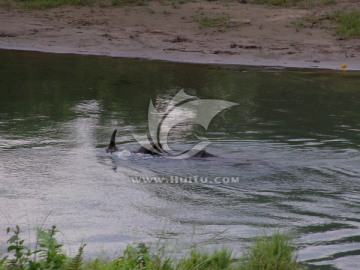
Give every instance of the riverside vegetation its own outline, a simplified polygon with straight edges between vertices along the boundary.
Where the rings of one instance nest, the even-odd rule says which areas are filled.
[[[45,270],[53,269],[76,270],[84,269],[89,270],[179,270],[257,270],[296,270],[305,269],[296,261],[295,248],[291,240],[288,235],[278,232],[275,233],[271,236],[263,236],[256,238],[252,245],[241,258],[235,258],[230,250],[225,248],[208,253],[198,248],[192,248],[185,256],[180,259],[167,256],[165,253],[166,246],[154,250],[147,245],[142,243],[127,246],[122,255],[112,260],[96,259],[84,259],[83,257],[86,244],[81,244],[75,257],[68,257],[63,250],[63,246],[56,238],[56,234],[59,232],[54,225],[50,229],[36,228],[36,242],[33,248],[25,245],[25,241],[21,236],[21,231],[18,225],[14,228],[7,228],[8,240],[0,249],[5,251],[0,260],[0,270]]]

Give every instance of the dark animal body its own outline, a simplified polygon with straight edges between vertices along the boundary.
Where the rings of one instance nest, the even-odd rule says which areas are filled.
[[[149,148],[141,147],[135,152],[138,153],[147,154],[155,156],[162,156],[162,147],[161,143],[159,143],[159,150],[153,143]],[[115,141],[117,130],[115,129],[112,134],[109,146],[106,150],[107,153],[112,153],[117,151],[118,149],[116,146]],[[192,155],[189,156],[194,157],[205,158],[208,157],[215,157],[215,155],[209,153],[204,150],[202,150]]]
[[[159,147],[157,147],[153,144],[152,144],[146,148],[142,146],[135,152],[138,153],[147,154],[155,156],[159,156],[161,155],[162,147],[161,143],[159,143]]]

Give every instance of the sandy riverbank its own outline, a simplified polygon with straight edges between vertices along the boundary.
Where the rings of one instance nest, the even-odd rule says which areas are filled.
[[[271,7],[251,4],[208,2],[185,3],[175,7],[165,3],[151,2],[147,6],[115,7],[63,7],[45,10],[30,10],[0,9],[0,48],[7,49],[30,50],[61,53],[72,53],[115,56],[120,57],[136,57],[183,62],[275,66],[302,67],[340,69],[340,65],[344,63],[352,70],[360,70],[360,40],[342,40],[333,35],[332,25],[320,25],[309,23],[311,19],[335,10],[360,9],[360,2],[348,0],[336,5],[307,9]],[[198,20],[206,16],[212,18],[226,18],[226,26],[208,27],[200,27]]]

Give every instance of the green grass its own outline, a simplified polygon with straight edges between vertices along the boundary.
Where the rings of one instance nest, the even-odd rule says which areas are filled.
[[[253,0],[253,3],[258,4],[262,4],[278,6],[311,6],[315,3],[311,0]]]
[[[309,28],[318,27],[333,30],[334,34],[341,38],[346,39],[356,39],[360,38],[360,11],[354,10],[355,11],[339,12],[335,12],[329,13],[316,17],[309,17],[297,19],[292,23],[295,27],[296,31],[300,31],[300,29],[305,28]]]
[[[83,259],[85,244],[81,245],[75,257],[69,257],[64,253],[62,244],[58,242],[55,236],[59,233],[54,225],[50,229],[36,228],[37,236],[35,247],[26,246],[19,227],[8,228],[7,232],[9,236],[6,246],[0,247],[0,250],[5,250],[8,252],[0,257],[0,270],[48,270],[52,269],[71,270],[298,270],[303,269],[296,260],[295,253],[295,247],[288,236],[277,232],[270,237],[264,236],[256,238],[253,244],[241,259],[235,258],[229,249],[224,248],[210,252],[203,251],[198,247],[192,248],[189,252],[183,251],[185,254],[182,258],[178,258],[167,255],[166,246],[159,248],[151,248],[143,243],[129,245],[125,250],[122,255],[114,259]]]
[[[198,20],[198,24],[200,28],[219,27],[226,27],[230,26],[230,21],[229,16],[222,14],[224,15],[220,15],[213,17],[205,16],[201,16]]]
[[[294,7],[296,7],[308,9],[313,8],[319,6],[335,5],[336,4],[336,0],[253,0],[252,3],[257,4],[263,4],[275,6]]]
[[[294,0],[253,0],[252,2],[256,4],[264,4],[269,5],[280,6],[289,5],[294,3]]]
[[[202,270],[211,269],[215,270],[220,269],[232,269],[234,258],[233,260],[232,253],[228,250],[224,248],[220,250],[216,250],[211,253],[202,252],[196,249],[192,250],[189,256],[184,258],[177,263],[174,269],[183,270],[191,269]]]
[[[338,25],[336,29],[336,34],[343,38],[360,38],[360,11],[356,10],[348,12],[342,12],[335,14],[335,15]]]
[[[53,8],[61,6],[109,6],[113,5],[114,6],[144,6],[148,5],[150,0],[23,0],[19,1],[7,0],[0,0],[0,7],[6,7],[11,8],[15,7],[27,9],[46,9]]]
[[[295,248],[292,243],[288,236],[278,232],[269,237],[265,236],[256,239],[254,245],[250,249],[243,259],[243,262],[240,269],[242,270],[246,270],[250,269],[255,270],[271,270],[275,269],[280,270],[290,270],[305,269],[300,267],[296,260],[296,257],[294,256]]]
[[[323,6],[331,5],[335,5],[336,4],[336,0],[322,0],[321,3]]]
[[[142,6],[147,6],[149,4],[149,0],[112,0],[112,5],[117,6],[127,6],[131,5]]]
[[[61,6],[85,6],[102,5],[104,2],[104,0],[23,0],[25,1],[18,2],[17,6],[21,8],[30,9],[46,9],[53,8]]]

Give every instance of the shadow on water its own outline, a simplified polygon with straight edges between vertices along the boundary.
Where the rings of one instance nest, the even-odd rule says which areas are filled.
[[[41,224],[47,215],[46,223],[55,223],[64,232],[66,245],[75,248],[82,239],[88,243],[88,251],[93,254],[100,249],[117,251],[131,241],[154,241],[159,237],[187,242],[201,242],[220,234],[212,241],[213,245],[228,245],[239,251],[255,236],[262,233],[264,228],[279,228],[294,230],[300,250],[299,258],[313,269],[358,269],[360,259],[360,151],[360,76],[358,72],[213,66],[169,63],[99,57],[0,51],[0,216],[0,227],[4,229],[11,223],[32,227]],[[185,123],[175,126],[168,136],[174,147],[189,147],[196,142],[196,136],[206,136],[212,143],[206,149],[217,156],[212,158],[176,160],[133,153],[137,146],[131,134],[147,134],[148,101],[152,100],[157,108],[165,108],[169,101],[182,88],[187,94],[206,99],[222,99],[240,104],[218,114],[207,130],[192,123]],[[104,153],[113,128],[118,128],[118,152],[111,155]],[[154,183],[160,179],[178,179],[175,183]]]

